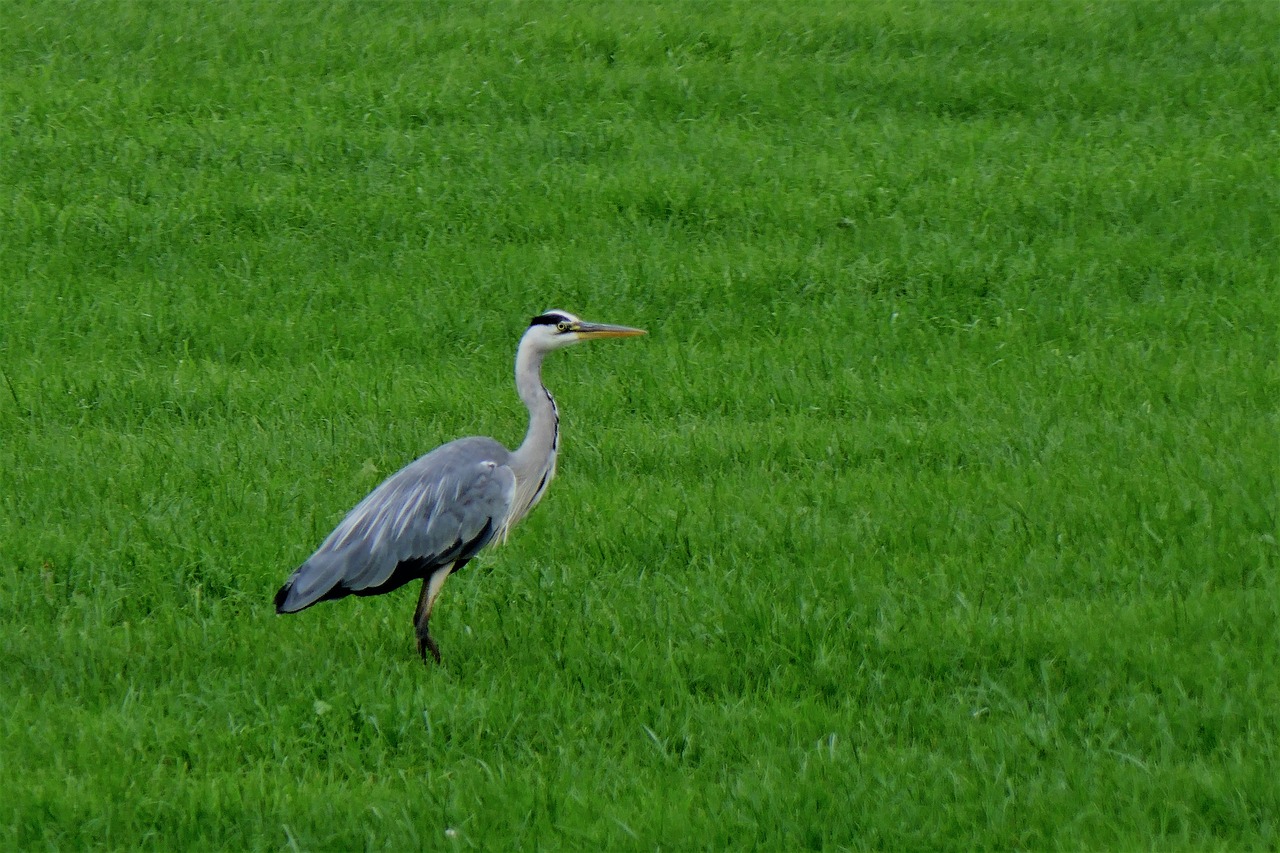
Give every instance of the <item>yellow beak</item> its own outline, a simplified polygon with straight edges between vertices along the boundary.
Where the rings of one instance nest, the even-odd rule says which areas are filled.
[[[582,322],[574,331],[581,340],[602,338],[629,337],[647,334],[645,330],[622,326]]]

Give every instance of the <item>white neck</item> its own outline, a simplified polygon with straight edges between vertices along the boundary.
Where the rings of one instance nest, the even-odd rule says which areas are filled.
[[[511,455],[509,463],[516,476],[517,487],[508,528],[525,515],[539,499],[555,473],[558,444],[558,414],[554,400],[541,381],[541,365],[545,352],[536,346],[527,333],[518,347],[516,359],[516,385],[519,396],[529,412],[530,422],[524,441]]]

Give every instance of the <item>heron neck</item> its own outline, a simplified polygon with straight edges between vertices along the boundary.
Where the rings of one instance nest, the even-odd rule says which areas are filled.
[[[528,340],[522,340],[516,359],[516,384],[518,393],[529,412],[530,422],[524,441],[513,453],[511,463],[518,478],[537,480],[548,470],[553,468],[558,445],[558,412],[553,398],[541,381],[541,368],[544,352],[535,349]]]

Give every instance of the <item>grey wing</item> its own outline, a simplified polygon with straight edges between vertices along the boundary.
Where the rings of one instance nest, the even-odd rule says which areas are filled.
[[[515,476],[506,463],[510,452],[492,439],[472,438],[453,441],[425,455],[386,480],[350,512],[308,560],[294,572],[276,597],[277,612],[292,612],[328,598],[388,591],[413,578],[426,576],[432,568],[468,559],[487,544],[506,520],[515,492]],[[409,564],[410,576],[396,568]]]

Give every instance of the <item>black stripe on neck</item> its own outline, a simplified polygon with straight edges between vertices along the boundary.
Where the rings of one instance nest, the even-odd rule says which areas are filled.
[[[553,397],[547,388],[543,385],[543,390],[551,406],[553,419],[552,453],[558,452],[559,424],[558,407]]]

